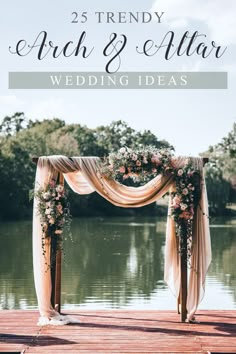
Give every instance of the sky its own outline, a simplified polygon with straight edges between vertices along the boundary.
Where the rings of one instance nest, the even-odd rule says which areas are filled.
[[[0,47],[0,119],[19,111],[24,112],[29,119],[40,119],[58,117],[69,123],[78,123],[93,128],[100,125],[107,125],[116,120],[123,120],[137,130],[149,129],[161,139],[165,139],[175,146],[177,155],[197,155],[218,142],[230,131],[236,119],[235,101],[236,95],[236,68],[235,64],[236,54],[236,0],[161,0],[151,1],[141,0],[91,1],[70,0],[66,1],[58,0],[23,1],[10,0],[1,4],[0,19],[1,38]],[[228,90],[219,90],[12,90],[8,89],[8,71],[105,71],[106,60],[101,51],[112,32],[127,34],[128,41],[126,50],[122,56],[120,71],[226,71],[228,75]],[[175,31],[177,39],[187,30],[192,33],[196,30],[207,35],[207,42],[214,40],[218,45],[227,46],[225,54],[219,59],[210,58],[203,60],[197,56],[189,58],[181,57],[166,61],[160,56],[145,57],[137,55],[134,50],[136,45],[141,45],[146,39],[152,39],[158,44],[169,30]],[[39,62],[33,52],[23,58],[9,53],[9,46],[13,47],[21,39],[26,39],[31,45],[41,30],[47,31],[49,37],[53,42],[61,45],[70,40],[75,40],[86,30],[86,45],[95,47],[95,53],[85,60],[80,57],[76,57],[52,59],[48,57]],[[116,20],[118,12],[164,12],[161,24],[154,20],[148,24],[138,23],[96,23],[95,11],[113,12]],[[85,10],[88,14],[88,20],[85,24],[71,23],[74,10],[80,15]]]

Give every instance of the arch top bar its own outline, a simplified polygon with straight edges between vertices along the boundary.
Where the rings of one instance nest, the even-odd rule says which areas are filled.
[[[207,163],[209,162],[209,158],[205,157],[202,158],[203,162],[203,166]],[[32,159],[32,163],[33,161],[36,165],[37,163],[39,158],[37,157],[33,157]],[[69,159],[71,159],[70,156]]]

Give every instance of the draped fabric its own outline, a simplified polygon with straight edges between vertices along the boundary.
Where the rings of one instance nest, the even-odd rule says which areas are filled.
[[[36,174],[35,188],[44,187],[53,177],[57,176],[59,172],[62,172],[66,181],[73,191],[79,194],[88,194],[95,191],[114,205],[127,208],[132,207],[140,207],[151,203],[157,200],[174,187],[173,175],[165,176],[159,175],[143,186],[137,187],[128,187],[104,176],[101,169],[100,160],[98,157],[76,157],[70,158],[62,156],[48,156],[39,158]],[[187,308],[189,321],[192,318],[204,294],[204,286],[207,270],[211,261],[211,249],[208,219],[204,214],[208,214],[208,209],[205,182],[203,177],[200,202],[194,217],[193,240],[193,247],[191,259],[191,266],[189,274]],[[47,268],[46,264],[50,264],[50,240],[47,240],[45,247],[45,257],[42,253],[42,232],[40,222],[40,216],[38,213],[37,199],[34,200],[33,223],[33,260],[35,285],[39,308],[40,313],[43,318],[58,318],[59,314],[53,309],[50,301],[51,293],[51,275]],[[175,231],[175,224],[173,220],[170,216],[170,208],[169,206],[167,221],[164,278],[166,282],[176,297],[179,295],[180,287],[180,269],[178,248]],[[202,161],[200,158],[192,158],[195,167],[203,174]],[[178,157],[176,164],[177,168],[183,166],[185,159],[184,157]]]

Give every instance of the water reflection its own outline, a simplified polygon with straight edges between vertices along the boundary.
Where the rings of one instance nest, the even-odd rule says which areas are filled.
[[[32,266],[32,253],[31,230],[31,222],[16,222],[12,223],[1,223],[0,226],[1,243],[0,252],[0,303],[1,309],[28,308],[35,307],[36,303]]]
[[[206,296],[201,307],[208,308],[217,308],[217,303],[220,303],[220,306],[224,308],[229,308],[231,305],[235,310],[236,306],[236,230],[236,220],[234,219],[229,220],[219,218],[211,220],[211,237],[213,256],[211,265],[208,272],[206,288]]]
[[[158,309],[175,308],[175,299],[166,287],[163,281],[164,249],[165,235],[165,219],[156,222],[155,218],[113,218],[102,219],[91,218],[73,220],[73,244],[69,239],[65,244],[65,260],[63,268],[62,300],[65,308],[81,307],[96,308],[118,308],[122,307]],[[16,222],[18,223],[0,223],[1,244],[0,253],[0,296],[1,308],[33,308],[37,307],[33,281],[32,263],[31,222]],[[211,230],[213,254],[213,260],[208,273],[206,297],[201,305],[205,308],[221,308],[236,309],[236,261],[235,257],[236,245],[236,224],[234,220],[228,220],[214,219]],[[213,306],[212,293],[217,301]]]
[[[88,299],[91,301],[108,302],[113,307],[125,306],[133,296],[139,296],[149,298],[151,294],[156,288],[157,282],[162,282],[163,276],[163,263],[162,246],[164,242],[163,236],[165,227],[164,223],[159,223],[157,231],[155,222],[135,223],[123,219],[93,220],[77,220],[74,224],[74,244],[71,248],[67,243],[66,252],[68,260],[64,270],[63,284],[64,294],[64,302],[69,303],[84,303]]]

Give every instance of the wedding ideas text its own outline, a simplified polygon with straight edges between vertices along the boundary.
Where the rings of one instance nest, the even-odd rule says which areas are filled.
[[[122,75],[116,74],[110,75],[98,73],[88,74],[89,73],[72,74],[64,74],[56,74],[50,75],[51,87],[57,88],[68,88],[72,87],[83,88],[127,88],[149,88],[160,87],[177,88],[180,86],[187,86],[188,78],[186,74],[178,74],[180,73],[173,74],[157,73],[155,74],[151,73],[147,74],[143,73],[135,74],[137,73],[121,74]]]
[[[99,49],[94,45],[88,44],[89,40],[85,30],[80,34],[77,39],[68,41],[63,45],[55,44],[49,37],[47,31],[41,31],[37,36],[33,43],[29,43],[24,39],[19,40],[15,45],[9,47],[10,53],[23,57],[30,55],[34,55],[39,61],[49,57],[56,59],[60,57],[68,58],[73,56],[84,60],[92,55],[97,56],[99,52],[106,60],[105,69],[107,73],[115,73],[119,71],[125,51],[129,44],[136,54],[146,57],[152,57],[158,54],[168,61],[175,57],[188,56],[186,57],[198,56],[202,59],[206,59],[210,56],[217,59],[221,58],[224,54],[227,48],[217,45],[215,41],[207,39],[207,35],[200,33],[197,31],[191,33],[187,31],[179,38],[174,31],[168,31],[161,40],[157,39],[147,39],[142,43],[134,46],[134,43],[129,43],[128,37],[124,34],[111,33],[103,48]]]

